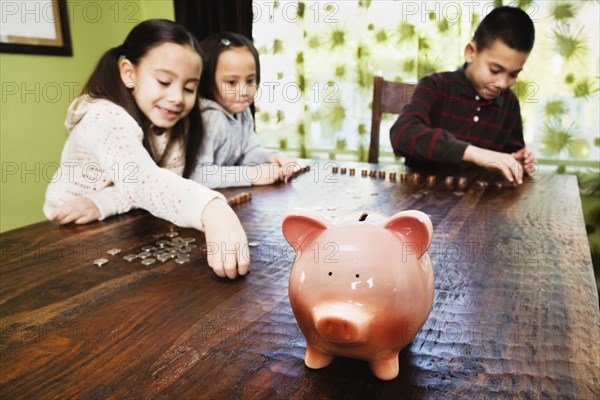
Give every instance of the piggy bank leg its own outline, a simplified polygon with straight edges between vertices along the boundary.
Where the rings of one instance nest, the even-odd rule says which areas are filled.
[[[329,365],[333,360],[332,356],[324,353],[317,348],[311,345],[307,345],[305,356],[305,363],[307,367],[314,369],[318,369],[323,368]]]
[[[399,372],[399,368],[398,353],[397,353],[381,359],[375,360],[370,362],[370,367],[374,375],[378,378],[382,380],[389,380],[393,379],[397,377]]]

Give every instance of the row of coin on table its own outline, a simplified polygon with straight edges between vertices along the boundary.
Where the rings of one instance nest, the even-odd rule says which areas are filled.
[[[417,172],[407,173],[409,172],[400,172],[399,174],[395,172],[389,172],[388,174],[390,182],[396,182],[399,175],[399,182],[412,182],[413,185],[419,185],[423,182],[421,174]],[[444,185],[447,189],[453,189],[456,181],[456,190],[463,191],[467,189],[469,183],[466,176],[460,176],[456,178],[453,176],[446,176],[443,181]],[[385,179],[386,177],[386,171],[382,170],[369,169],[361,169],[361,176],[374,178]],[[333,166],[331,172],[335,174],[339,173],[344,174],[348,173],[351,176],[356,175],[356,169],[352,168]],[[436,185],[437,179],[437,175],[428,175],[424,181],[427,187],[432,188]],[[484,187],[488,186],[489,182],[485,180],[476,180],[475,183],[478,187]],[[505,185],[500,181],[496,181],[494,185],[498,188],[502,188]]]

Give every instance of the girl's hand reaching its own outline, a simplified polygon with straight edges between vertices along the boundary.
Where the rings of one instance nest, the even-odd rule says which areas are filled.
[[[279,152],[274,152],[269,155],[269,162],[277,164],[281,170],[281,179],[285,181],[286,180],[293,176],[293,175],[297,170],[300,167],[297,160],[294,158],[290,158]]]
[[[226,277],[233,279],[240,275],[247,275],[250,265],[250,258],[247,238],[244,230],[236,214],[226,202],[220,199],[213,199],[206,207],[201,217],[205,232],[207,247],[207,260],[209,265],[219,277]]]
[[[248,173],[252,185],[266,185],[274,183],[282,179],[282,170],[280,166],[274,163],[266,163],[253,166],[247,167],[251,169]]]
[[[79,197],[65,203],[60,207],[50,216],[50,220],[59,222],[61,224],[65,224],[73,222],[76,224],[85,224],[99,219],[101,216],[100,212],[96,205],[87,197]]]

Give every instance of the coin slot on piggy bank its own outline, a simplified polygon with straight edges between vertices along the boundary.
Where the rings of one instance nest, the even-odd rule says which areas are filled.
[[[399,375],[398,353],[412,341],[427,319],[431,310],[434,294],[434,278],[431,260],[426,251],[431,243],[433,230],[429,216],[419,211],[402,211],[390,217],[374,212],[367,212],[351,215],[334,224],[311,210],[296,210],[285,217],[282,226],[284,237],[298,253],[294,260],[289,283],[289,299],[295,317],[307,343],[305,363],[309,368],[318,369],[328,366],[336,355],[368,361],[373,374],[383,380],[393,379]]]

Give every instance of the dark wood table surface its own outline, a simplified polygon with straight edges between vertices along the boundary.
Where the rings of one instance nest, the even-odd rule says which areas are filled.
[[[252,265],[249,276],[232,281],[218,278],[206,264],[202,232],[178,228],[141,210],[85,226],[60,226],[43,222],[2,234],[0,281],[0,399],[318,399],[598,399],[600,395],[600,323],[597,294],[575,176],[537,175],[518,188],[481,187],[472,182],[462,196],[453,193],[439,181],[435,188],[362,176],[360,170],[369,165],[319,162],[292,183],[222,191],[228,196],[251,190],[252,201],[235,206],[250,239],[261,244],[251,249]],[[305,340],[297,326],[286,294],[293,253],[280,232],[283,216],[295,207],[311,208],[334,220],[348,213],[371,209],[391,215],[405,209],[418,209],[431,215],[435,234],[430,250],[435,272],[435,298],[430,317],[413,342],[399,354],[400,376],[390,382],[375,379],[364,361],[338,358],[327,368],[313,371],[304,366]],[[177,264],[173,260],[148,266],[123,260],[123,256],[159,240],[154,235],[174,231],[197,240],[189,263]],[[330,173],[332,165],[355,167],[355,176]],[[110,259],[102,268],[92,264],[99,256]],[[105,253],[114,247],[124,250],[113,257]]]

